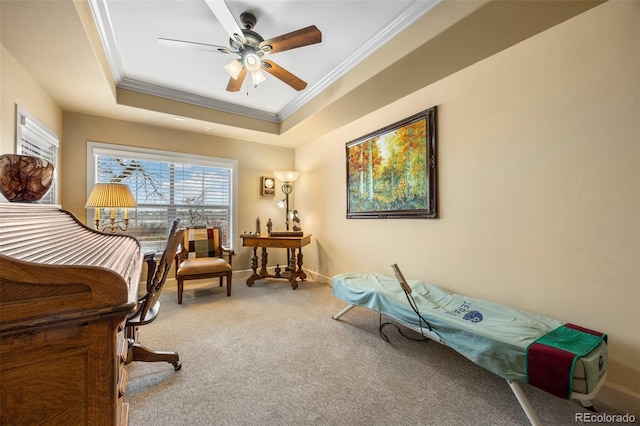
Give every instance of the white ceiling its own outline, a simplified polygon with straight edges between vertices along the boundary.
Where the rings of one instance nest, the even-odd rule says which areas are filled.
[[[111,69],[118,87],[269,121],[280,123],[336,80],[433,7],[440,0],[377,0],[373,1],[353,0],[346,1],[290,0],[229,0],[225,2],[241,29],[240,14],[249,11],[257,17],[257,23],[253,29],[266,40],[314,24],[322,33],[322,43],[264,56],[309,83],[305,89],[297,91],[268,73],[266,81],[254,88],[249,77],[239,92],[225,91],[229,76],[223,67],[238,55],[167,47],[158,43],[159,37],[217,45],[229,46],[229,35],[204,0],[166,0],[160,1],[138,0],[89,0],[109,61]]]
[[[238,140],[295,148],[361,118],[460,70],[597,5],[604,0],[558,0],[549,2],[512,0],[439,1],[435,0],[338,0],[226,1],[235,16],[249,9],[259,20],[253,29],[268,39],[314,24],[322,31],[322,43],[266,56],[307,82],[308,87],[299,93],[270,74],[258,88],[248,87],[237,93],[226,93],[227,76],[222,67],[233,59],[233,55],[160,47],[158,37],[183,39],[225,46],[228,37],[204,0],[0,0],[0,41],[6,50],[64,112],[85,114],[204,134],[231,141]],[[3,98],[18,101],[22,94],[12,97],[3,94]]]

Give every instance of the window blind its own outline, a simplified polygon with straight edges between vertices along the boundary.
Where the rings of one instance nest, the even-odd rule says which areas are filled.
[[[35,156],[46,160],[54,166],[54,179],[49,192],[37,203],[46,204],[57,204],[57,198],[58,149],[59,145],[58,137],[49,129],[22,109],[18,107],[17,120],[17,154],[22,155]]]
[[[170,226],[175,218],[181,219],[182,225],[216,225],[222,227],[222,240],[225,245],[231,246],[232,239],[234,198],[233,190],[234,166],[222,159],[205,160],[201,159],[178,158],[155,152],[136,152],[129,150],[106,149],[94,148],[95,170],[95,183],[102,182],[124,183],[128,185],[137,201],[137,208],[129,211],[129,225],[128,234],[136,236],[146,249],[159,251],[163,249]],[[108,212],[104,212],[104,219],[108,218]]]

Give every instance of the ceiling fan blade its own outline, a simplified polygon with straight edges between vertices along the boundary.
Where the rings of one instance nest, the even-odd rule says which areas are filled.
[[[237,41],[243,45],[247,43],[245,36],[227,5],[223,0],[205,0],[206,3],[232,39]]]
[[[266,52],[275,53],[313,44],[320,43],[322,40],[322,34],[318,28],[314,25],[307,27],[264,41],[259,44],[259,48]],[[270,45],[270,49],[266,47]]]
[[[262,69],[279,79],[293,88],[298,91],[303,90],[308,84],[282,67],[269,60],[264,60],[263,63]]]
[[[230,78],[227,86],[226,90],[232,92],[236,92],[240,90],[244,81],[247,72],[246,68],[243,68],[240,72],[237,79]]]
[[[225,53],[231,53],[232,51],[228,47],[195,42],[163,38],[159,38],[158,41],[160,45],[173,48],[178,48],[194,50],[201,50],[210,52]]]

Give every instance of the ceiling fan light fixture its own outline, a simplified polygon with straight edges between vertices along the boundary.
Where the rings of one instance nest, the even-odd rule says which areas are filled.
[[[219,53],[231,53],[239,56],[224,67],[230,78],[226,90],[230,92],[238,92],[244,83],[247,72],[251,73],[254,87],[266,80],[263,69],[292,88],[299,91],[305,89],[308,84],[290,72],[267,59],[263,62],[262,57],[268,53],[277,53],[322,42],[322,34],[316,26],[312,25],[266,40],[258,33],[253,30],[257,20],[255,15],[250,12],[244,12],[239,16],[245,28],[240,28],[225,0],[204,0],[229,36],[229,47],[220,46],[204,43],[163,38],[158,39],[160,44],[175,47],[185,47]]]
[[[225,69],[228,73],[233,79],[237,79],[243,67],[242,63],[238,60],[236,59],[224,67]]]
[[[252,80],[254,87],[255,87],[260,83],[266,80],[266,78],[263,73],[259,70],[258,70],[254,72],[251,72]]]
[[[245,67],[248,71],[253,73],[259,71],[261,67],[261,62],[260,57],[255,53],[251,52],[244,55],[244,65]]]

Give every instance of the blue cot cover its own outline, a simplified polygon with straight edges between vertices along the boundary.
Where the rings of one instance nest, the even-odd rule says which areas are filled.
[[[541,337],[563,325],[561,321],[498,304],[447,292],[437,286],[414,280],[406,280],[412,289],[412,294],[421,315],[426,319],[443,342],[473,362],[485,368],[504,379],[527,383],[527,347]],[[419,327],[418,317],[411,307],[397,279],[380,274],[364,272],[351,272],[334,276],[332,281],[333,295],[352,305],[364,306],[415,327]]]

